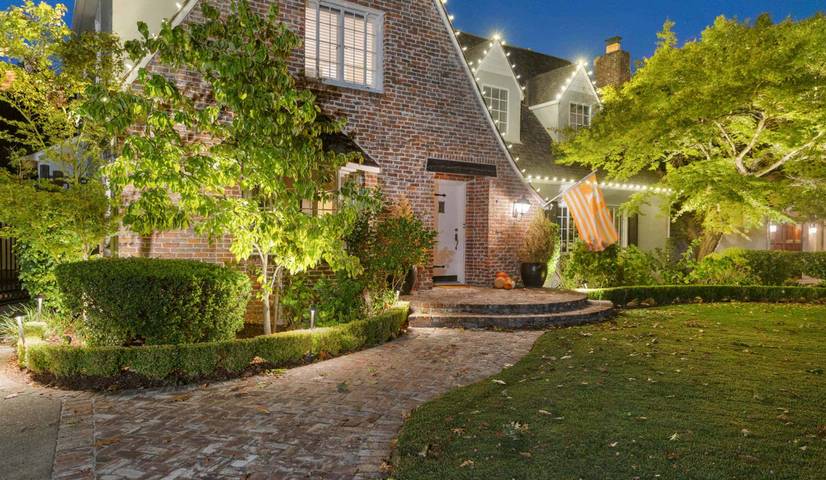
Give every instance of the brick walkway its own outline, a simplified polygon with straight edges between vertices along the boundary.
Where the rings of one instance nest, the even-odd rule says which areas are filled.
[[[382,468],[406,414],[416,406],[455,387],[477,381],[495,373],[527,354],[540,332],[505,333],[455,330],[413,329],[406,337],[379,347],[324,362],[290,370],[280,377],[255,377],[203,387],[149,391],[115,395],[87,395],[64,402],[53,478],[148,479],[199,478],[300,479],[313,478],[336,479],[382,478]]]

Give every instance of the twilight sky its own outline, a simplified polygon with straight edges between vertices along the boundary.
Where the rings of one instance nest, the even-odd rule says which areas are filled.
[[[634,60],[649,56],[654,50],[657,32],[668,17],[676,22],[676,31],[681,41],[695,37],[720,14],[751,20],[761,13],[768,11],[776,21],[790,16],[797,19],[808,17],[819,11],[826,12],[826,0],[547,0],[448,0],[447,8],[456,18],[455,23],[462,30],[485,36],[500,31],[508,43],[573,60],[580,58],[591,60],[602,52],[604,39],[616,35],[622,35],[624,48],[630,52]],[[0,10],[15,4],[22,4],[22,0],[0,0]],[[75,0],[64,1],[71,9]]]

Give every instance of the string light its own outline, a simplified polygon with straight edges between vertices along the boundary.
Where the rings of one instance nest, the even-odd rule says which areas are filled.
[[[586,70],[588,63],[583,59],[578,59],[576,63],[577,67],[572,74],[566,81],[564,86],[555,98],[559,101],[576,76],[580,69],[584,71],[595,93],[596,87],[592,78],[593,70]],[[651,190],[657,193],[673,193],[673,190],[665,188],[651,188],[647,186],[611,182],[607,184],[610,188],[626,190]],[[446,13],[447,0],[440,0],[456,37],[460,36],[462,32],[454,27],[455,15]],[[492,37],[493,41],[489,42],[489,48],[493,48],[495,42],[504,48],[506,44],[501,33],[495,32]],[[509,63],[514,75],[522,91],[526,91],[527,85],[519,83],[523,76],[515,71],[518,67],[516,63]],[[574,183],[576,180],[564,178],[560,181],[558,177],[554,177],[550,181],[548,176],[544,176],[544,182],[563,183]],[[520,169],[522,174],[527,176],[528,183],[537,194],[541,191],[541,187],[536,187],[532,184],[533,176],[527,174],[527,169]],[[475,76],[482,62],[480,58],[477,62],[477,68],[471,69],[477,83],[480,82],[480,78]],[[497,131],[504,143],[504,135],[499,127],[500,121],[494,121]],[[510,143],[506,143],[509,155],[514,146]],[[514,163],[519,162],[519,157],[510,156]],[[507,58],[511,58],[511,52],[504,52]],[[469,47],[463,46],[461,50],[466,53]],[[486,49],[483,54],[485,58],[490,50]],[[539,181],[543,181],[543,177],[537,177]],[[602,182],[604,188],[607,182]],[[472,61],[468,65],[472,68]],[[549,196],[544,199],[549,201]]]

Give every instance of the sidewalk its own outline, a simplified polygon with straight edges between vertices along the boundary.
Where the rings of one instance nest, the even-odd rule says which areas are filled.
[[[61,405],[60,399],[45,389],[27,384],[27,378],[10,362],[13,351],[11,347],[3,345],[0,348],[0,452],[2,452],[3,466],[0,475],[5,480],[39,480],[50,479],[58,430]]]

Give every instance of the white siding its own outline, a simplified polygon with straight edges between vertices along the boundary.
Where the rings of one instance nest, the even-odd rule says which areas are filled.
[[[509,104],[508,122],[509,128],[503,139],[511,143],[521,143],[521,101],[523,93],[514,75],[503,49],[495,42],[494,46],[490,48],[488,53],[475,73],[480,89],[485,85],[508,90]]]
[[[188,0],[151,0],[112,0],[112,31],[120,36],[123,41],[140,38],[136,23],[140,20],[146,23],[151,33],[157,33],[160,29],[161,24],[164,19],[172,19],[179,9],[175,3],[185,4]]]
[[[638,245],[640,249],[649,251],[665,247],[668,238],[670,221],[667,214],[661,209],[661,201],[655,197],[650,204],[644,205],[640,208],[638,227]]]

